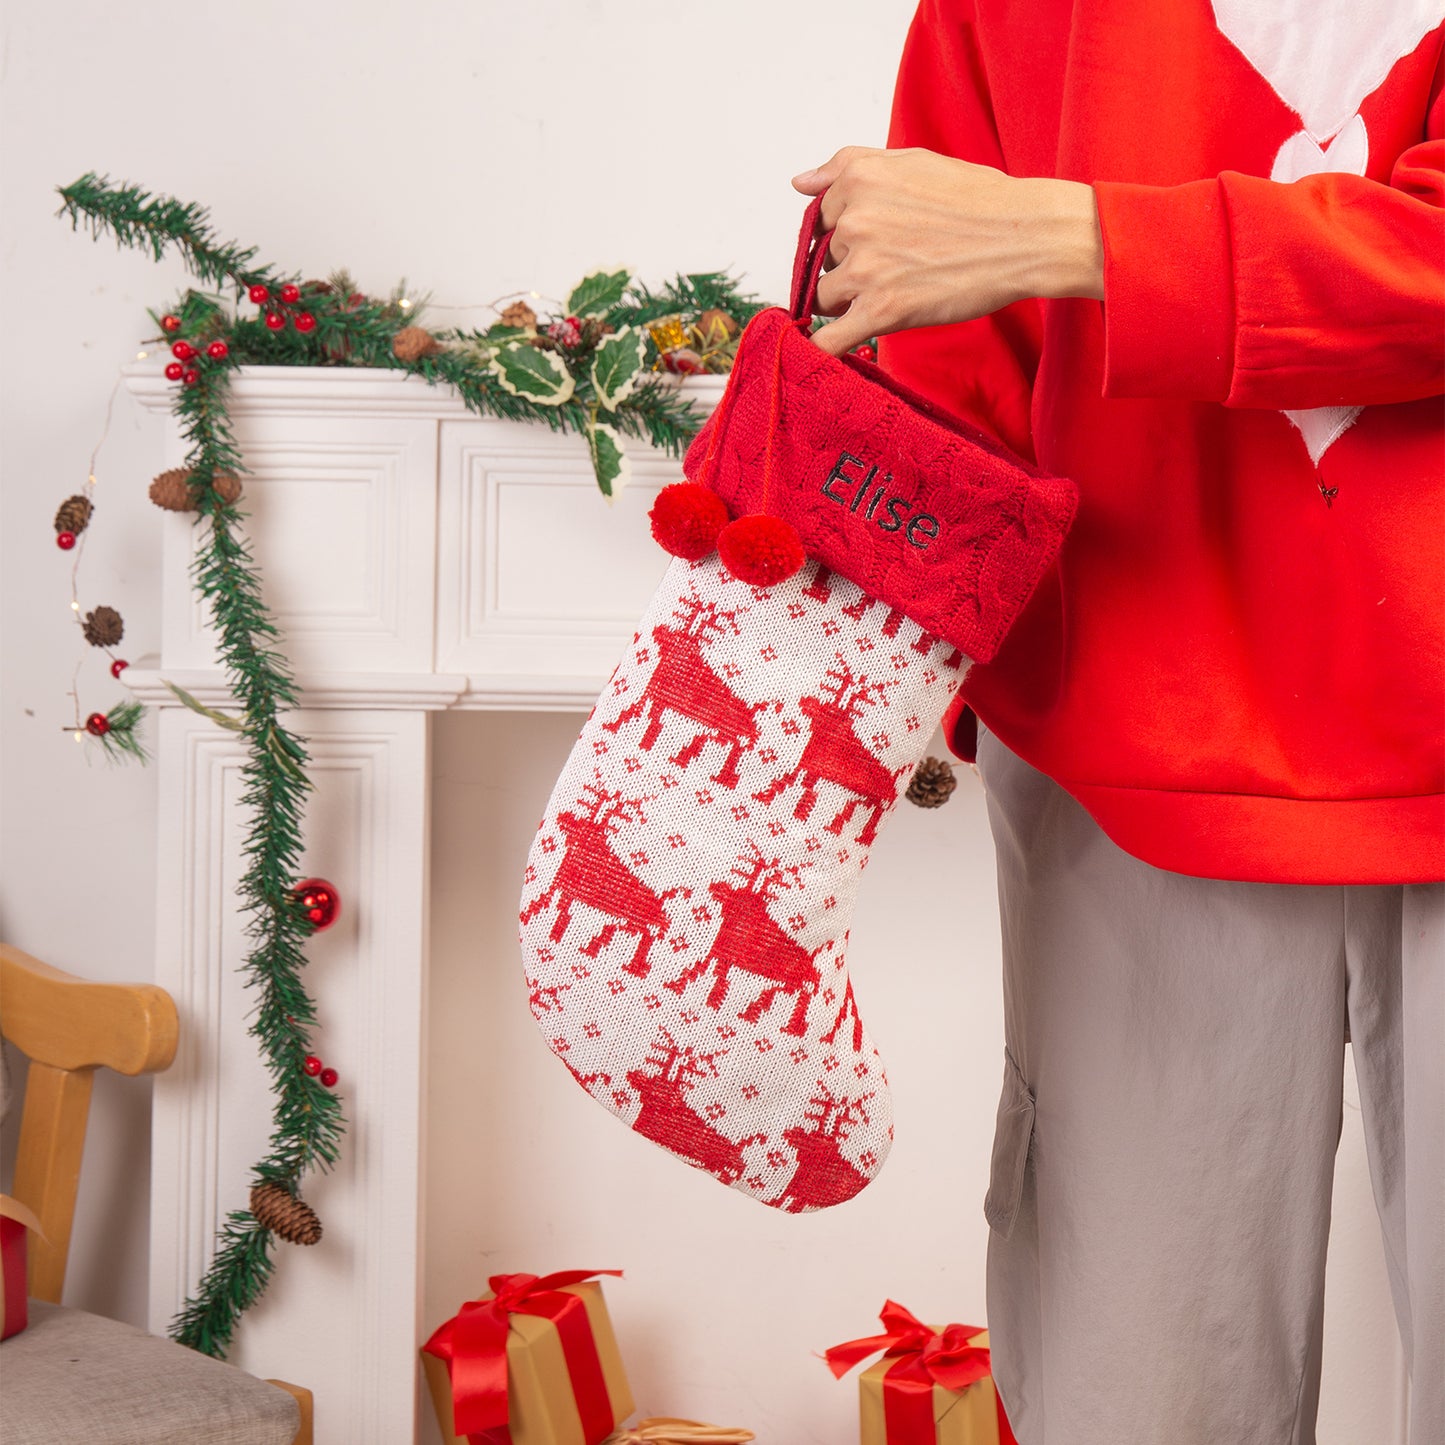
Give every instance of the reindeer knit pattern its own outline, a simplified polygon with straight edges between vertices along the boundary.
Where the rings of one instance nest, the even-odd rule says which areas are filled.
[[[872,845],[968,668],[965,656],[818,563],[768,590],[731,577],[714,555],[699,562],[675,561],[579,737],[539,826],[526,870],[520,917],[532,1012],[552,1048],[590,1095],[642,1135],[762,1202],[794,1213],[826,1207],[856,1195],[880,1169],[892,1139],[891,1111],[885,1069],[859,1015],[845,957],[855,893]]]

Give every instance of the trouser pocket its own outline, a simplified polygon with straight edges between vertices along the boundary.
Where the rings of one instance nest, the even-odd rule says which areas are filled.
[[[984,1205],[984,1213],[989,1226],[1005,1240],[1010,1236],[1019,1210],[1032,1139],[1035,1115],[1035,1098],[1011,1052],[1005,1047],[1005,1073],[998,1109],[990,1170],[990,1181]]]

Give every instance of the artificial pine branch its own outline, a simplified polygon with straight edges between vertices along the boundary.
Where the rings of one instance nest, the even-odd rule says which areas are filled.
[[[740,292],[734,279],[726,272],[680,274],[654,292],[634,278],[627,296],[607,317],[614,326],[629,323],[638,325],[681,313],[695,315],[711,309],[718,309],[728,313],[741,327],[766,304],[752,294]]]
[[[89,172],[70,185],[59,189],[64,203],[59,214],[68,216],[76,229],[83,221],[96,239],[110,233],[119,247],[145,249],[159,262],[169,246],[181,251],[191,272],[215,287],[229,281],[241,288],[255,284],[274,285],[276,279],[270,268],[252,268],[256,250],[219,242],[211,229],[208,210],[195,203],[182,203],[168,196],[155,196],[138,186],[112,183],[109,178]]]
[[[335,1163],[344,1126],[338,1099],[303,1068],[317,1011],[300,977],[305,960],[302,944],[312,930],[292,892],[300,861],[303,801],[311,786],[303,767],[309,756],[303,742],[286,728],[278,713],[298,705],[295,686],[284,657],[267,643],[280,635],[262,599],[261,578],[238,526],[242,516],[214,488],[218,473],[240,474],[242,464],[225,409],[228,368],[211,369],[196,386],[181,389],[177,409],[189,449],[187,462],[206,534],[193,562],[193,582],[211,610],[223,666],[241,706],[240,728],[246,742],[242,803],[252,822],[244,850],[249,864],[238,886],[250,948],[241,969],[257,997],[250,1029],[265,1059],[275,1098],[269,1152],[253,1167],[252,1182],[276,1182],[294,1193],[306,1172]],[[181,1344],[223,1358],[241,1314],[261,1296],[271,1275],[270,1234],[245,1211],[231,1212],[208,1270],[173,1322],[172,1334]]]
[[[108,760],[119,761],[126,757],[132,757],[144,763],[149,757],[136,729],[144,713],[144,704],[130,700],[116,704],[105,716],[110,728],[98,738]]]

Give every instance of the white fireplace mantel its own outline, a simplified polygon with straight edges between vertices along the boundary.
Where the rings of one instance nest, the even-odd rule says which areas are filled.
[[[230,411],[246,467],[240,508],[302,706],[288,721],[311,751],[304,873],[328,877],[344,898],[340,921],[308,944],[308,980],[321,1011],[315,1050],[338,1070],[348,1128],[340,1166],[304,1187],[326,1230],[317,1249],[276,1245],[282,1257],[265,1299],[245,1317],[231,1359],[256,1373],[303,1382],[317,1394],[318,1445],[398,1445],[415,1437],[421,1320],[429,754],[429,715],[441,709],[587,710],[595,699],[668,562],[649,537],[645,514],[659,487],[680,476],[679,463],[632,442],[632,483],[612,505],[598,495],[580,437],[471,415],[453,393],[393,371],[245,367],[232,380]],[[154,1091],[150,1274],[150,1326],[163,1331],[207,1262],[218,1222],[244,1204],[250,1166],[266,1147],[271,1094],[247,1024],[252,998],[239,971],[248,947],[234,891],[243,869],[242,747],[235,735],[176,701],[169,680],[214,708],[234,706],[189,569],[200,531],[191,515],[164,514],[161,654],[134,662],[124,679],[140,699],[155,704],[159,813],[156,980],[175,996],[182,1018],[182,1050]],[[174,389],[153,366],[133,366],[126,383],[144,409],[169,416]],[[717,403],[721,378],[685,383],[703,411]],[[185,442],[168,422],[160,466],[182,465]]]

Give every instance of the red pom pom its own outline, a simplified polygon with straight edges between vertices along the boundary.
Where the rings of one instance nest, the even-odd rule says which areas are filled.
[[[729,520],[726,505],[719,496],[704,485],[691,482],[680,482],[662,488],[649,513],[653,538],[670,554],[692,561],[698,561],[710,554],[717,545],[718,537]]]
[[[800,570],[806,560],[806,554],[796,529],[784,519],[769,515],[751,515],[737,519],[724,528],[718,539],[718,552],[723,565],[740,580],[755,586],[769,586],[786,579]]]

